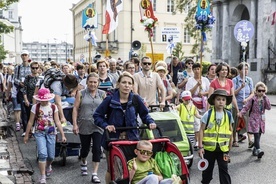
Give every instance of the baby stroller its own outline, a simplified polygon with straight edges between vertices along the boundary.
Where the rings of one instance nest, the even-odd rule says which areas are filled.
[[[134,152],[138,141],[133,141],[113,139],[111,140],[109,137],[109,133],[106,131],[107,140],[108,144],[109,158],[109,162],[108,162],[110,170],[112,184],[129,184],[129,174],[127,164],[128,161],[136,156]],[[153,145],[153,158],[158,151],[164,151],[168,152],[176,164],[178,172],[177,176],[178,175],[181,179],[183,184],[187,184],[190,182],[189,175],[189,171],[183,158],[181,153],[177,147],[167,138],[159,137],[161,138],[149,140]],[[116,130],[125,130],[125,131],[133,129],[139,129],[137,130],[145,129],[149,129],[145,126],[141,127],[117,127]]]
[[[69,156],[80,156],[80,148],[81,146],[79,136],[74,134],[72,131],[73,127],[72,125],[66,125],[68,126],[64,126],[63,129],[67,141],[66,143],[62,143],[61,140],[61,136],[60,132],[57,133],[56,144],[55,153],[55,157],[59,157],[58,156],[62,157],[62,165],[65,166],[66,164],[66,157]]]

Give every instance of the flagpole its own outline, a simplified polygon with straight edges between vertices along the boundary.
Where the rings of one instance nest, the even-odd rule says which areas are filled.
[[[108,44],[108,38],[109,40],[108,35],[110,34],[106,34],[106,44],[105,57],[108,57],[109,53]]]
[[[92,56],[91,52],[92,48],[92,44],[90,40],[89,40],[88,44],[89,42],[89,75],[91,72],[92,60]],[[91,39],[91,38],[90,37],[90,39]]]
[[[154,64],[153,67],[155,65],[154,54],[153,49],[153,45],[150,31],[148,34],[149,35],[149,39],[151,47],[152,55],[152,63]]]
[[[203,35],[201,31],[201,40],[200,53],[200,66],[201,70],[200,75],[200,80],[201,78],[203,68],[202,65],[203,49]]]

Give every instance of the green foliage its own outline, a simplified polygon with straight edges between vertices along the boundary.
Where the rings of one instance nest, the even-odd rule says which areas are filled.
[[[4,23],[0,21],[0,34],[5,33],[6,34],[12,32],[14,28],[13,26],[9,26]]]
[[[174,11],[173,14],[175,14],[178,12],[183,13],[184,10],[188,7],[189,7],[189,10],[187,15],[184,20],[185,23],[184,28],[188,30],[189,34],[195,41],[195,42],[192,48],[191,53],[194,54],[199,55],[200,51],[201,41],[201,32],[195,28],[196,22],[195,18],[197,7],[197,0],[175,0],[176,2],[176,6]],[[210,50],[211,49],[207,48],[207,45],[203,45],[204,50],[205,52],[209,52]],[[210,3],[212,3],[212,0],[210,0]],[[206,33],[208,32],[207,30]]]
[[[207,61],[202,61],[202,74],[205,75],[207,74],[208,67],[211,65],[211,62]]]
[[[19,0],[0,0],[0,9],[7,9],[9,5],[13,4],[14,3],[19,2]]]
[[[6,59],[6,54],[7,56],[8,51],[5,50],[3,45],[0,45],[0,62],[1,64],[3,60]]]
[[[172,55],[178,57],[180,62],[181,61],[184,59],[184,52],[182,48],[183,47],[182,43],[178,42],[177,42],[175,47],[174,48],[172,52]]]

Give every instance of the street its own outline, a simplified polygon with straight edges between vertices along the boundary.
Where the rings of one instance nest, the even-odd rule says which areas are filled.
[[[272,107],[272,109],[266,112],[266,117],[267,121],[266,128],[266,132],[261,139],[261,147],[265,153],[261,160],[257,160],[257,158],[252,156],[252,150],[247,148],[248,143],[246,139],[244,143],[240,143],[240,147],[235,147],[230,151],[231,161],[229,165],[229,171],[232,178],[232,184],[248,184],[271,183],[275,183],[275,175],[276,173],[274,168],[275,164],[274,160],[276,145],[276,128],[273,121],[276,117],[276,107]],[[80,176],[80,162],[77,156],[71,157],[67,157],[67,161],[66,166],[61,166],[61,158],[57,157],[53,165],[53,172],[51,176],[47,181],[48,184],[54,184],[65,183],[70,184],[79,183],[83,184],[90,183],[91,175],[91,163],[92,157],[90,152],[88,159],[88,170],[90,169],[89,176]],[[39,175],[38,165],[36,159],[36,148],[34,139],[32,138],[27,145],[23,144],[23,138],[20,137],[21,133],[17,133],[19,144],[27,167],[34,170],[33,180],[37,182]],[[190,170],[191,182],[193,184],[199,184],[201,180],[201,172],[197,168],[197,162],[200,160],[196,152],[193,165]],[[104,158],[101,162],[98,174],[103,184],[106,166],[106,159]],[[218,168],[215,166],[212,183],[217,184],[219,183]]]

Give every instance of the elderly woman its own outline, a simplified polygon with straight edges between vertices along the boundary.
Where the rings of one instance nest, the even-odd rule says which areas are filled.
[[[94,120],[92,116],[94,114],[95,110],[99,105],[105,97],[105,92],[98,89],[99,83],[99,78],[98,74],[94,73],[89,74],[87,78],[87,88],[84,89],[78,92],[75,101],[73,111],[73,132],[79,135],[81,142],[81,155],[80,153],[81,161],[81,175],[86,176],[87,174],[87,163],[86,159],[90,151],[91,139],[93,142],[92,150],[93,156],[92,160],[93,164],[93,168],[91,181],[94,183],[100,183],[100,179],[98,178],[97,173],[100,161],[101,151],[101,142],[103,130],[99,127],[94,124]]]
[[[123,72],[120,76],[117,82],[117,88],[113,94],[106,97],[103,101],[98,107],[93,115],[95,124],[110,133],[110,138],[125,138],[129,140],[139,140],[139,130],[130,130],[124,131],[116,130],[117,127],[137,127],[137,113],[138,113],[142,121],[149,126],[150,130],[156,128],[154,121],[150,116],[147,108],[144,104],[140,96],[133,94],[132,89],[134,84],[134,80],[131,74],[127,72]],[[109,169],[107,169],[106,178],[106,183],[109,183],[110,177]],[[106,151],[107,148],[106,141],[104,136],[102,140],[102,145]],[[108,152],[107,154],[107,164],[108,162]]]
[[[161,79],[162,80],[165,87],[166,93],[166,98],[165,96],[166,103],[170,102],[171,101],[173,97],[173,93],[171,85],[169,81],[166,77],[167,72],[166,68],[165,68],[162,66],[158,66],[156,69],[156,71],[159,75]]]

